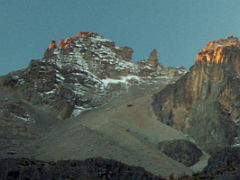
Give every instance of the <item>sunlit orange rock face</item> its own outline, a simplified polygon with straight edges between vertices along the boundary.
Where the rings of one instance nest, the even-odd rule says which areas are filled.
[[[168,86],[163,90],[154,96],[153,105],[154,110],[160,121],[177,129],[189,133],[201,146],[207,150],[213,149],[217,147],[222,147],[236,143],[235,140],[240,129],[237,123],[240,118],[240,43],[238,39],[234,37],[230,37],[209,42],[197,55],[195,64],[191,67],[189,72],[174,84]]]
[[[67,50],[71,48],[72,45],[74,45],[74,41],[73,38],[70,37],[63,40],[63,49]]]
[[[224,50],[226,49],[230,49],[233,47],[240,47],[240,41],[236,38],[232,36],[225,39],[221,39],[209,42],[197,55],[196,57],[196,61],[209,62],[219,63],[223,63],[226,62],[224,58]]]
[[[45,52],[44,55],[45,59],[47,56],[48,58],[52,56],[53,54],[53,52],[56,47],[56,42],[53,40],[51,40],[48,46],[48,47]]]
[[[74,39],[71,37],[69,37],[62,40],[59,40],[58,42],[58,46],[57,46],[55,41],[54,40],[50,41],[48,48],[48,50],[51,50],[57,48],[66,50],[71,48],[71,46],[75,44]]]
[[[48,48],[50,50],[55,49],[56,48],[56,44],[54,40],[50,41]]]
[[[71,49],[71,46],[75,44],[74,41],[74,39],[70,37],[62,40],[60,40],[58,42],[58,48],[62,50],[66,50]]]

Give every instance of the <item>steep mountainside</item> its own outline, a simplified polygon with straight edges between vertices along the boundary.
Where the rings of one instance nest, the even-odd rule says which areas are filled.
[[[209,151],[213,150],[218,147],[231,146],[237,146],[239,142],[240,94],[240,43],[238,39],[233,37],[226,38],[210,42],[197,55],[195,64],[191,67],[190,71],[175,83],[167,86],[164,90],[158,93],[154,96],[152,105],[155,113],[160,121],[166,123],[166,124],[189,134],[204,148]]]

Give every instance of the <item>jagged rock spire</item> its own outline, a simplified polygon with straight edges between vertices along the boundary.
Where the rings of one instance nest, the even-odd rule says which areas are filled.
[[[159,65],[159,61],[157,53],[157,50],[155,49],[153,49],[149,56],[148,60],[147,61],[148,63],[155,67],[157,67]]]
[[[56,42],[53,40],[51,40],[48,47],[48,50],[51,50],[56,48]]]

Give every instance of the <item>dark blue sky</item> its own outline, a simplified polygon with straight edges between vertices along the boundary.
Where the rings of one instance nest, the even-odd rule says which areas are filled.
[[[0,74],[4,74],[10,71],[26,67],[30,59],[42,58],[43,54],[50,40],[53,39],[58,40],[69,36],[73,36],[80,31],[89,31],[96,32],[114,41],[119,45],[128,45],[134,49],[134,60],[143,59],[147,58],[150,52],[153,48],[157,48],[161,64],[168,66],[184,66],[188,67],[194,63],[195,55],[208,41],[219,38],[223,38],[232,35],[239,37],[240,29],[240,0],[0,0],[0,37],[1,41],[0,46]]]

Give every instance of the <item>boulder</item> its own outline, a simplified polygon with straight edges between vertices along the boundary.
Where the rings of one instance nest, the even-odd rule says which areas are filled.
[[[158,146],[159,150],[171,158],[189,167],[190,166],[191,166],[198,162],[200,158],[203,154],[202,152],[196,145],[189,141],[185,140],[172,140],[168,141],[165,141],[159,142]]]

